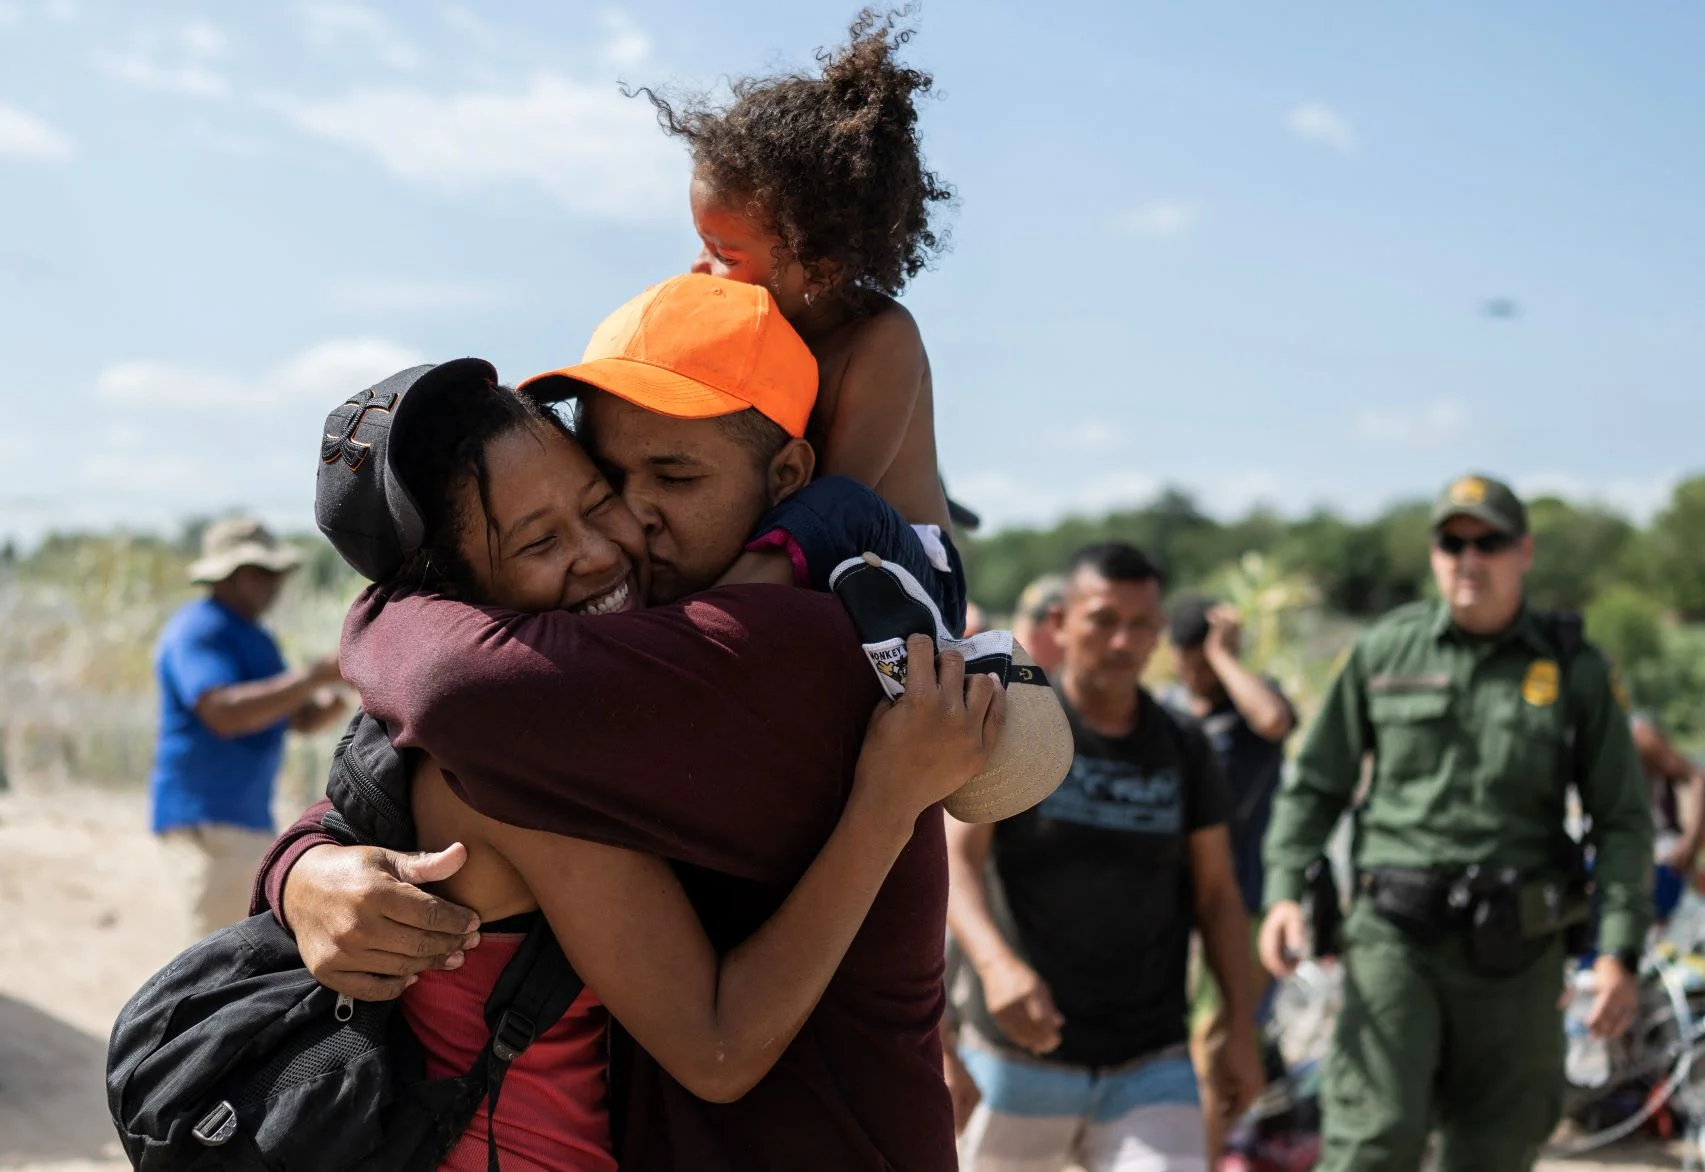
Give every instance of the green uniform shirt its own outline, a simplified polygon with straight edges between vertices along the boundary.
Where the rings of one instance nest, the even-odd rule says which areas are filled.
[[[1456,867],[1491,863],[1533,874],[1559,870],[1567,784],[1576,768],[1564,740],[1572,701],[1581,739],[1579,792],[1595,852],[1594,872],[1601,905],[1599,949],[1608,952],[1641,947],[1651,914],[1652,823],[1645,786],[1623,706],[1607,660],[1589,645],[1577,653],[1564,681],[1548,630],[1525,609],[1508,630],[1493,638],[1473,636],[1456,628],[1443,601],[1408,605],[1381,619],[1359,638],[1277,799],[1265,850],[1267,905],[1300,897],[1303,869],[1316,858],[1357,789],[1366,755],[1372,757],[1371,787],[1358,816],[1356,866]]]

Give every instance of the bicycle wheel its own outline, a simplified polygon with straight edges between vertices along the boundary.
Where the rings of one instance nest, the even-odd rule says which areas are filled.
[[[1689,1084],[1698,1023],[1689,1001],[1680,967],[1649,956],[1639,975],[1636,1023],[1625,1036],[1606,1042],[1610,1077],[1601,1085],[1590,1088],[1566,1083],[1565,1115],[1576,1131],[1573,1139],[1563,1147],[1566,1152],[1587,1152],[1630,1135],[1670,1102],[1680,1088]]]

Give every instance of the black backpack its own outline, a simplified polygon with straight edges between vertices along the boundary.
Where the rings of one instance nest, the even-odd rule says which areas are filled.
[[[139,1172],[430,1172],[462,1135],[483,1099],[493,1117],[509,1065],[565,1013],[583,987],[541,914],[486,1002],[484,1014],[491,1035],[469,1071],[451,1078],[427,1079],[423,1052],[395,1002],[356,1002],[316,983],[301,962],[295,942],[270,914],[261,914],[218,932],[185,951],[146,983],[119,1014],[109,1044],[107,1078],[109,1107],[126,1154]],[[378,722],[358,712],[334,755],[325,828],[344,841],[414,850],[414,829],[407,802],[407,766]],[[494,1137],[487,1124],[488,1172],[500,1170]]]

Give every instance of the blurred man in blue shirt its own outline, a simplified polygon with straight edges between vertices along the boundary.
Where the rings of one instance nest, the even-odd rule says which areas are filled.
[[[160,837],[175,884],[187,895],[194,935],[200,937],[245,917],[253,874],[273,837],[271,801],[287,730],[310,732],[336,719],[343,707],[336,656],[325,658],[305,670],[289,670],[272,636],[258,622],[275,601],[286,575],[298,565],[301,557],[250,517],[216,521],[204,534],[202,557],[190,567],[192,582],[209,587],[207,597],[183,606],[167,623],[156,646],[155,667],[161,694],[161,727],[151,779],[152,829]]]

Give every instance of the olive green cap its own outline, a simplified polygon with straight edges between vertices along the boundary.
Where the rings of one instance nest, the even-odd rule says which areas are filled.
[[[1522,502],[1506,484],[1483,475],[1466,475],[1452,482],[1439,497],[1432,514],[1432,524],[1435,530],[1453,517],[1464,516],[1478,519],[1499,532],[1518,537],[1527,534],[1527,511]]]

